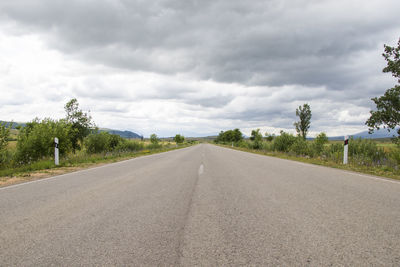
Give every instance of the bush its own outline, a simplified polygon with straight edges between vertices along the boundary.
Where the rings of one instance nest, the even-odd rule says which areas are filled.
[[[262,134],[260,133],[260,129],[256,129],[258,130],[252,130],[250,140],[254,141],[252,145],[253,149],[260,149],[262,146]]]
[[[250,143],[249,142],[245,140],[242,140],[236,143],[236,145],[237,147],[246,148],[248,149],[252,147]]]
[[[158,143],[152,143],[147,145],[146,148],[146,149],[150,149],[149,150],[162,148],[162,145],[157,142]]]
[[[144,145],[142,142],[130,140],[123,139],[123,142],[119,143],[115,150],[119,152],[128,152],[139,151],[144,149]]]
[[[291,134],[282,131],[281,130],[280,135],[275,138],[273,146],[274,150],[284,152],[288,152],[293,143],[296,141],[296,137]]]
[[[72,145],[69,137],[72,131],[71,125],[63,120],[56,121],[51,119],[45,119],[41,121],[35,119],[20,130],[17,143],[16,160],[18,164],[30,163],[30,162],[54,155],[54,139],[56,136],[59,140],[59,152],[61,157],[71,151]]]
[[[174,136],[174,141],[178,144],[179,144],[183,143],[185,139],[184,136],[180,135],[181,134],[176,134],[175,138]]]
[[[106,152],[110,150],[110,145],[111,135],[107,132],[101,132],[99,133],[93,133],[87,136],[84,140],[84,145],[85,143],[86,150],[89,154]]]
[[[10,134],[10,130],[12,126],[12,124],[10,124],[7,128],[7,123],[5,122],[0,122],[0,152],[4,151],[6,148],[8,144]]]
[[[302,137],[296,137],[294,142],[293,143],[290,147],[290,151],[293,152],[297,155],[303,155],[303,156],[307,155],[312,156],[312,152],[309,146],[307,141]]]
[[[156,134],[151,134],[150,139],[151,144],[157,146],[160,140],[159,139]]]
[[[114,150],[117,146],[123,142],[124,140],[121,136],[114,134],[110,134],[109,139],[109,143],[108,145],[110,150]]]
[[[383,149],[378,147],[376,143],[369,139],[364,139],[358,138],[360,139],[353,139],[349,140],[349,157],[350,157],[359,164],[364,165],[379,165],[383,163],[387,158]]]
[[[320,155],[323,152],[325,144],[328,143],[328,138],[324,132],[322,132],[316,137],[313,143],[313,151],[314,151],[316,155]]]

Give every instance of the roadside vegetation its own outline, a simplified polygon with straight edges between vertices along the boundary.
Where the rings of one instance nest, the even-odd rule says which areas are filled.
[[[307,140],[307,134],[311,124],[312,113],[310,105],[306,103],[295,110],[299,120],[293,123],[298,136],[282,131],[279,136],[272,135],[267,133],[263,136],[259,129],[253,130],[249,139],[245,139],[239,129],[225,131],[221,131],[215,141],[215,143],[224,145],[242,150],[263,154],[341,168],[400,179],[400,173],[399,169],[400,159],[400,39],[397,47],[392,47],[385,44],[383,56],[387,62],[387,66],[382,71],[390,74],[397,79],[398,84],[387,90],[383,96],[372,98],[372,100],[376,105],[376,110],[371,111],[371,116],[366,122],[371,134],[376,129],[384,128],[390,131],[397,131],[398,135],[393,137],[391,142],[387,140],[355,139],[350,139],[348,151],[348,164],[344,166],[343,161],[344,145],[342,141],[329,141],[325,133],[321,133],[312,140]]]
[[[221,132],[214,142],[227,147],[232,147],[239,150],[299,161],[362,172],[377,175],[400,179],[400,172],[399,168],[400,160],[400,148],[389,140],[379,141],[368,139],[350,139],[349,144],[349,161],[347,165],[343,165],[343,156],[344,146],[343,141],[329,141],[325,133],[320,133],[314,140],[306,140],[301,136],[297,136],[283,131],[277,136],[267,134],[263,136],[260,133],[259,129],[253,130],[250,138],[242,138],[236,141],[232,141],[232,139],[221,139],[225,132]]]
[[[166,141],[161,141],[156,134],[152,134],[150,139],[135,139],[131,140],[106,132],[101,132],[94,123],[89,113],[83,112],[79,107],[77,99],[73,99],[65,105],[66,116],[64,119],[56,120],[50,118],[40,119],[36,118],[24,126],[17,129],[12,129],[12,124],[0,123],[0,177],[8,176],[23,175],[33,171],[64,167],[68,167],[85,166],[105,162],[111,162],[147,154],[156,153],[190,145],[193,142],[184,142],[184,137],[180,135],[175,136],[176,142]],[[54,137],[59,138],[60,165],[55,167],[54,158]]]

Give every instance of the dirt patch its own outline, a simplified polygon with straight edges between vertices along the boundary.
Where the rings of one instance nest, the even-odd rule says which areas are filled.
[[[59,175],[73,172],[78,171],[83,169],[87,169],[107,164],[105,163],[97,163],[99,164],[94,164],[83,166],[75,167],[77,166],[71,167],[63,167],[52,169],[45,170],[35,171],[29,173],[25,173],[18,176],[10,177],[0,177],[0,187],[3,187],[16,184],[37,180],[50,177]]]

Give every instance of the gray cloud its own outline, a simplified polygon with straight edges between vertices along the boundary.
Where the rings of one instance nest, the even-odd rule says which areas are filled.
[[[353,81],[361,77],[360,70],[348,68],[349,62],[361,51],[374,50],[386,37],[387,31],[400,28],[397,22],[400,3],[393,1],[374,1],[368,4],[363,1],[282,1],[274,0],[243,3],[229,0],[211,1],[152,1],[145,4],[141,1],[66,1],[54,0],[30,1],[16,0],[0,4],[1,14],[30,29],[44,33],[47,37],[50,45],[65,52],[93,61],[120,68],[168,73],[190,73],[200,78],[226,82],[236,82],[244,84],[278,86],[285,84],[300,84],[310,86],[326,85],[331,88],[338,89],[352,87]],[[379,13],[374,9],[380,7]]]
[[[307,0],[286,1],[278,0],[252,1],[210,0],[175,0],[135,1],[121,0],[107,1],[16,0],[0,2],[0,21],[11,25],[8,29],[16,34],[27,33],[39,34],[48,47],[77,60],[90,64],[94,63],[126,73],[122,80],[96,74],[70,84],[72,94],[87,99],[93,98],[110,103],[130,102],[135,103],[156,101],[180,107],[183,114],[195,114],[201,118],[225,121],[228,128],[232,120],[244,125],[248,122],[263,123],[276,127],[291,127],[295,118],[294,109],[303,102],[311,102],[315,108],[316,129],[342,124],[356,126],[362,125],[364,118],[361,114],[372,107],[370,99],[392,86],[393,80],[380,72],[385,63],[381,56],[384,43],[394,43],[400,28],[398,21],[399,1],[391,0],[353,1]],[[168,82],[139,84],[128,76],[130,72],[147,72],[168,77]],[[101,111],[128,112],[128,108],[124,106],[107,106]],[[207,90],[207,82],[214,82],[227,88],[222,89],[217,86]],[[47,97],[51,100],[63,99],[61,94],[54,93]],[[352,118],[347,121],[340,119],[338,114],[347,114]],[[241,88],[229,92],[228,85],[237,86]],[[179,82],[181,76],[184,81],[196,81],[191,83]]]

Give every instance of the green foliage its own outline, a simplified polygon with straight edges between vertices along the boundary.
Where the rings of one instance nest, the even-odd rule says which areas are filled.
[[[178,144],[179,144],[183,143],[185,139],[184,136],[180,135],[181,134],[176,134],[176,135],[173,140]]]
[[[71,151],[72,147],[70,135],[73,130],[70,124],[63,120],[58,121],[50,119],[45,119],[41,121],[39,119],[35,119],[20,130],[18,137],[16,157],[17,162],[21,164],[24,163],[28,163],[47,157],[54,156],[54,139],[56,136],[59,140],[59,150],[61,157],[70,151]]]
[[[76,98],[72,98],[64,107],[66,112],[66,121],[72,125],[73,130],[71,133],[70,138],[72,145],[73,151],[81,149],[81,144],[86,136],[87,136],[92,132],[95,127],[94,123],[92,122],[92,118],[89,114],[84,112],[79,108],[79,104]]]
[[[387,65],[383,70],[384,73],[392,73],[392,77],[398,78],[398,82],[400,83],[400,39],[399,37],[398,46],[396,47],[391,47],[387,45],[384,45],[385,52],[382,54],[386,61],[387,61]]]
[[[143,142],[136,141],[123,139],[123,142],[119,143],[115,150],[119,152],[130,152],[139,151],[144,149],[144,145]]]
[[[110,150],[114,150],[119,144],[125,141],[126,140],[121,137],[121,136],[114,134],[110,134],[109,137],[108,146]]]
[[[154,145],[158,145],[159,141],[160,141],[156,134],[151,134],[150,138],[150,142]]]
[[[274,140],[275,136],[274,134],[269,134],[267,131],[265,134],[265,140],[269,142],[273,141]]]
[[[349,156],[353,161],[357,161],[358,164],[365,165],[379,165],[388,158],[387,156],[382,148],[379,148],[375,142],[369,139],[358,139],[349,139]]]
[[[371,117],[366,121],[366,125],[368,125],[371,134],[375,129],[380,129],[380,127],[387,128],[390,132],[390,129],[394,130],[398,126],[400,126],[400,85],[395,85],[394,87],[389,89],[385,92],[383,96],[372,98],[372,100],[376,105],[376,111],[370,111]],[[386,73],[391,72],[393,77],[398,78],[398,83],[400,83],[400,38],[397,47],[384,46],[385,51],[383,54],[383,56],[387,62],[387,66],[382,71]],[[400,145],[400,127],[397,131],[399,136],[392,140]]]
[[[252,145],[248,142],[245,140],[240,140],[240,141],[236,143],[237,148],[238,147],[245,148],[252,148]]]
[[[370,134],[375,129],[380,129],[380,127],[391,129],[395,129],[396,126],[400,126],[400,86],[396,86],[393,88],[389,89],[385,92],[383,96],[379,97],[372,98],[376,105],[376,111],[370,111],[371,117],[365,122],[369,127]],[[399,144],[399,137],[393,140]],[[396,131],[400,136],[400,128]]]
[[[328,143],[328,139],[327,135],[323,132],[316,137],[313,143],[313,149],[317,155],[319,155],[323,152],[325,144]]]
[[[293,143],[296,141],[296,137],[291,134],[281,131],[279,136],[276,137],[274,141],[274,150],[284,152],[288,152]]]
[[[106,151],[110,150],[110,142],[111,136],[109,133],[105,132],[102,132],[98,133],[93,133],[89,135],[84,139],[84,143],[87,151],[90,154],[106,152]]]
[[[217,143],[229,143],[234,142],[236,143],[241,141],[242,139],[243,141],[243,135],[240,130],[236,128],[237,129],[232,130],[224,131],[226,132],[221,131],[215,141]]]
[[[294,125],[299,136],[300,136],[304,139],[306,139],[307,134],[309,127],[310,129],[311,118],[312,116],[310,106],[306,103],[305,105],[304,103],[302,108],[300,105],[298,109],[296,109],[296,116],[300,117],[299,118],[299,121],[294,123]]]
[[[256,149],[260,149],[262,146],[262,134],[260,133],[260,129],[256,129],[258,130],[252,130],[250,138],[253,142],[253,148]]]
[[[9,125],[8,126],[6,122],[0,122],[0,167],[3,167],[8,160],[9,162],[10,154],[8,150],[7,151],[7,147],[10,137],[10,129],[12,128],[12,124]]]
[[[7,127],[7,123],[5,122],[0,122],[0,152],[4,151],[8,144],[9,139],[10,135],[10,129],[12,128],[12,124]]]
[[[304,156],[312,154],[312,152],[309,147],[308,142],[303,138],[299,136],[294,138],[296,139],[295,140],[290,147],[289,150],[297,155],[301,155]]]

